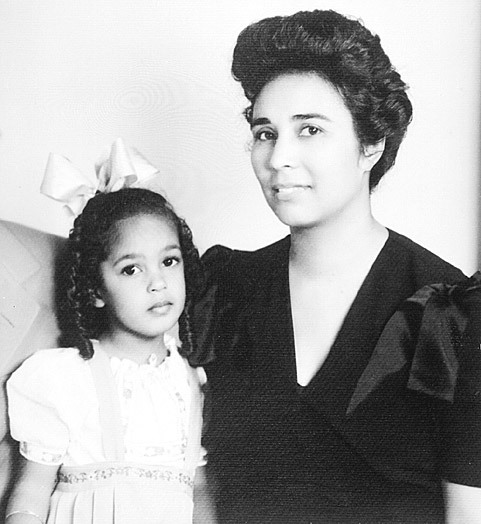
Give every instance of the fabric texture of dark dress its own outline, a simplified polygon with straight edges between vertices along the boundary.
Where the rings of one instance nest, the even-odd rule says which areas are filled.
[[[452,349],[448,366],[439,340],[460,338],[467,320],[461,313],[437,327],[439,314],[430,314],[428,323],[423,321],[428,303],[442,291],[436,287],[427,288],[407,301],[420,287],[439,282],[450,284],[465,279],[459,270],[405,237],[392,231],[359,291],[324,364],[306,387],[297,386],[293,329],[288,284],[288,258],[290,237],[255,252],[242,252],[215,245],[203,257],[209,276],[209,285],[196,310],[199,341],[203,351],[200,361],[207,372],[211,397],[211,407],[205,443],[208,451],[208,470],[215,480],[220,523],[363,523],[443,523],[442,477],[462,483],[481,484],[481,461],[470,456],[468,463],[478,462],[478,472],[468,473],[463,465],[465,444],[454,429],[449,433],[444,428],[453,426],[453,412],[459,352]],[[450,332],[436,338],[419,332],[424,323]]]

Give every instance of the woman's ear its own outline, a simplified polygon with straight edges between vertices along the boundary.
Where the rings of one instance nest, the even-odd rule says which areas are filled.
[[[384,152],[385,146],[385,138],[384,138],[374,144],[370,144],[363,147],[364,158],[365,160],[364,166],[366,171],[370,171],[379,160]]]

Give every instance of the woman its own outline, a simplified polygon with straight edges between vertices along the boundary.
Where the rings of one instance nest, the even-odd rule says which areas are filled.
[[[207,442],[211,475],[216,479],[219,520],[223,523],[331,523],[444,522],[442,457],[439,421],[446,407],[435,398],[409,387],[409,358],[422,314],[420,301],[409,302],[383,335],[387,322],[406,299],[427,283],[457,281],[463,273],[425,249],[377,222],[371,214],[370,193],[394,162],[412,113],[405,85],[380,46],[380,40],[359,23],[331,11],[316,11],[266,19],[247,27],[238,38],[232,66],[234,77],[240,81],[250,104],[245,113],[253,133],[252,164],[267,202],[279,219],[290,228],[290,236],[256,252],[234,251],[217,245],[203,256],[210,275],[205,299],[196,310],[212,397],[212,410]],[[406,360],[397,368],[381,360],[373,390],[370,380],[371,359],[386,347]],[[209,318],[212,325],[207,333],[201,328]]]

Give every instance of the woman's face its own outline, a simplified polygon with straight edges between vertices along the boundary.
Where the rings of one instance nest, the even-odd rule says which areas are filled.
[[[369,172],[382,153],[382,147],[370,146],[362,149],[356,135],[351,115],[338,92],[325,80],[313,73],[293,73],[278,77],[267,84],[260,93],[253,107],[252,126],[253,142],[251,156],[253,167],[269,205],[280,220],[290,227],[314,227],[342,217],[355,217],[369,202]]]

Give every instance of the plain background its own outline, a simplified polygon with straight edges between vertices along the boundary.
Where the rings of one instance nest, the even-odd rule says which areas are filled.
[[[246,103],[239,86],[230,76],[231,53],[240,29],[260,18],[314,8],[331,9],[362,19],[367,27],[380,35],[385,50],[409,86],[415,114],[396,164],[373,196],[374,212],[381,222],[418,242],[470,273],[478,267],[478,252],[481,91],[480,87],[481,41],[481,3],[477,0],[254,0],[92,0],[0,0],[0,218],[48,232],[66,236],[72,222],[60,205],[38,193],[48,155],[52,151],[66,156],[92,178],[96,159],[119,136],[143,153],[163,173],[159,183],[178,211],[189,221],[201,252],[216,242],[252,250],[288,233],[267,208],[250,166],[248,149],[249,133],[241,113]]]

